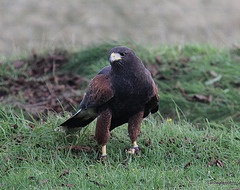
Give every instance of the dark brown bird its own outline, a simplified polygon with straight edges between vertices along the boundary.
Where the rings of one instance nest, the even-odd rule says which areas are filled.
[[[84,127],[97,118],[97,121],[95,133],[95,137],[98,144],[102,146],[102,157],[106,159],[106,146],[111,130],[125,123],[128,123],[128,130],[131,141],[133,143],[133,147],[128,153],[139,154],[137,142],[137,138],[142,120],[150,113],[154,113],[158,111],[159,101],[158,91],[149,71],[145,67],[140,59],[135,55],[134,51],[126,47],[114,47],[110,52],[110,59],[109,59],[111,66],[107,66],[100,71],[97,76],[92,79],[88,87],[86,94],[81,102],[79,111],[69,119],[60,125],[66,130],[78,130]]]

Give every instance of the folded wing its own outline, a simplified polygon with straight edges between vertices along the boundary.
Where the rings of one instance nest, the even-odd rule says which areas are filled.
[[[99,110],[105,105],[106,105],[109,100],[113,98],[114,94],[111,85],[110,79],[108,75],[106,74],[99,74],[94,78],[92,79],[88,87],[86,94],[81,102],[79,111],[75,113],[72,117],[60,125],[63,126],[66,130],[66,128],[69,129],[80,128],[84,127],[94,120],[99,114]]]
[[[158,89],[154,81],[153,80],[154,79],[150,79],[152,80],[153,89],[153,94],[151,98],[149,100],[145,106],[144,115],[143,117],[149,116],[147,115],[151,112],[152,114],[158,111],[159,107],[159,98]]]

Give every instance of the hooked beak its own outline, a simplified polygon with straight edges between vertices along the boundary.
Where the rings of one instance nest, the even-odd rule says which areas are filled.
[[[115,61],[121,60],[122,59],[120,54],[118,53],[112,53],[110,56],[110,61],[111,63]]]

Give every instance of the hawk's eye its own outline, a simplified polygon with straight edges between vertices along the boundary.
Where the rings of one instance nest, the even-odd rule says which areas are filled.
[[[125,53],[118,53],[122,56],[120,57],[124,57],[125,55]]]

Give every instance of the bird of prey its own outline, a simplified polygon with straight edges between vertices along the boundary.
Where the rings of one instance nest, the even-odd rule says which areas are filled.
[[[91,80],[84,97],[80,104],[80,109],[69,119],[63,123],[61,125],[65,131],[75,131],[84,127],[97,118],[95,134],[95,138],[98,144],[102,146],[102,158],[105,159],[107,155],[106,150],[106,145],[110,135],[110,131],[119,126],[125,123],[128,123],[128,130],[131,141],[134,147],[128,151],[130,153],[139,155],[139,149],[137,143],[137,139],[142,120],[151,113],[154,113],[158,111],[159,99],[158,91],[149,71],[144,66],[140,58],[137,57],[132,49],[120,46],[121,47],[116,47],[110,50],[110,65],[104,68]]]

